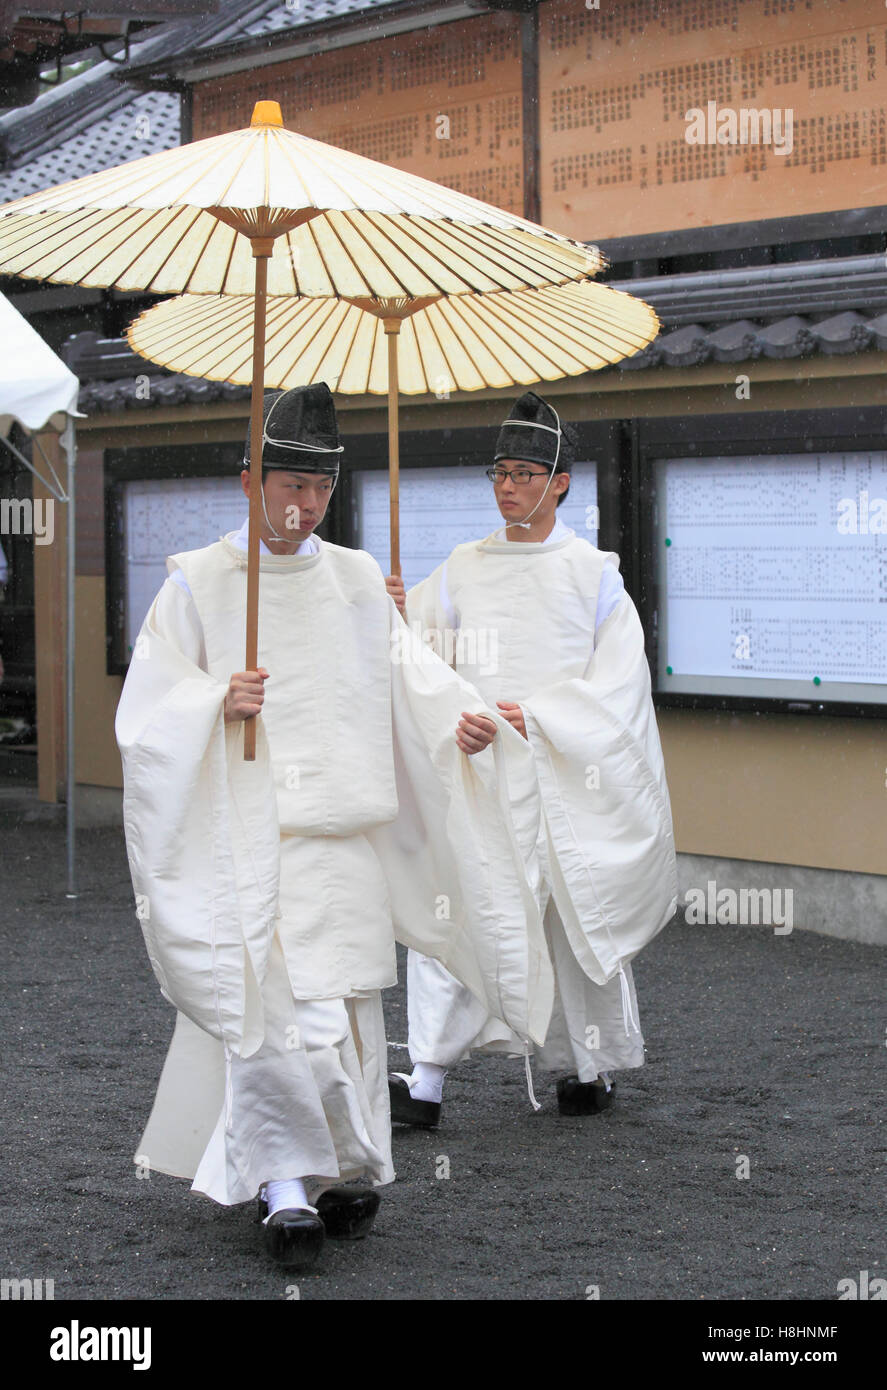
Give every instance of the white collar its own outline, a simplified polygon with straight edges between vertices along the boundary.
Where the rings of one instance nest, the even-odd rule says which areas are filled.
[[[570,534],[570,530],[560,518],[556,517],[552,530],[549,534],[540,544],[544,545],[553,544],[564,539]],[[526,542],[516,540],[512,541],[508,540],[507,544],[525,545]],[[506,531],[508,523],[501,529]]]
[[[556,516],[552,531],[542,544],[549,544],[561,540],[567,536],[569,529],[561,519]]]
[[[244,551],[248,549],[249,518],[247,516],[238,532],[229,534],[227,538],[237,549]],[[295,555],[308,555],[317,553],[319,547],[314,537],[310,536],[298,546]],[[272,553],[260,537],[260,554],[271,555]]]

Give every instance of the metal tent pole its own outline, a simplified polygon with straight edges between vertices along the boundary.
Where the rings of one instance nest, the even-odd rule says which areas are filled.
[[[66,657],[66,752],[67,774],[66,807],[67,854],[67,898],[76,898],[78,894],[75,872],[75,754],[74,687],[75,619],[75,484],[76,444],[74,421],[68,416],[63,434],[64,446],[67,458],[67,588]]]

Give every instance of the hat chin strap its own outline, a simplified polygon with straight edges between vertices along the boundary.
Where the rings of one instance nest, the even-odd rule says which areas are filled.
[[[522,425],[533,428],[541,428],[557,434],[556,456],[543,492],[532,510],[522,521],[509,523],[492,534],[496,536],[512,527],[530,529],[530,521],[544,499],[555,475],[560,452],[562,433],[558,414],[553,406],[549,406],[555,416],[557,423],[556,431],[549,426],[542,425],[531,421],[507,420],[503,423]]]
[[[273,526],[267,512],[266,501],[264,491],[264,485],[262,482],[260,485],[263,512],[266,524],[273,537],[280,541],[287,541],[286,537],[280,535]]]

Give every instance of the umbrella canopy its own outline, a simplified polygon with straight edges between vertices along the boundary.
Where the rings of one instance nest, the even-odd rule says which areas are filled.
[[[253,293],[255,268],[249,239],[269,238],[268,292],[280,295],[410,297],[557,284],[595,273],[601,262],[596,251],[454,190],[284,129],[276,102],[258,102],[251,127],[198,141],[30,195],[0,208],[0,269],[7,273],[74,284],[158,293]]]
[[[611,364],[643,348],[659,331],[654,309],[630,295],[590,281],[543,289],[455,297],[432,302],[403,320],[399,332],[398,385],[408,395],[507,387],[581,374]],[[388,354],[383,320],[357,305],[340,300],[269,298],[267,303],[265,385],[286,388],[322,380],[344,394],[385,394],[389,389]],[[176,371],[215,380],[249,384],[252,366],[252,299],[244,296],[219,298],[193,295],[172,299],[142,312],[127,331],[131,347],[149,360]]]
[[[357,299],[385,315],[392,374],[396,373],[396,335],[401,316],[440,296],[561,284],[593,274],[598,258],[583,245],[452,190],[285,130],[277,102],[257,102],[249,129],[215,136],[31,195],[0,208],[0,272],[72,284],[169,293],[254,293],[251,420],[252,439],[262,438],[266,293],[323,295]],[[261,445],[251,452],[245,670],[257,666]],[[254,759],[255,723],[249,719],[244,730],[244,757]],[[396,515],[396,463],[391,512]]]

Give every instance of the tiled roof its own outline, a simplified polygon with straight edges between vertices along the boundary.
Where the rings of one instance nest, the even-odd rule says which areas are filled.
[[[204,404],[215,401],[250,400],[250,387],[209,381],[179,374],[171,375],[152,373],[148,375],[149,391],[146,398],[143,384],[137,385],[135,378],[90,382],[82,386],[79,398],[79,409],[87,415],[115,413],[125,410],[136,410],[188,404]],[[142,369],[147,365],[143,359],[137,359]]]
[[[391,4],[391,0],[305,0],[292,6],[279,4],[279,0],[266,0],[262,5],[250,7],[254,12],[257,7],[263,13],[247,16],[235,38],[244,38],[299,28],[328,19]]]
[[[92,116],[87,125],[55,143],[47,139],[45,148],[29,155],[25,163],[0,173],[0,203],[5,203],[62,182],[106,169],[125,162],[175,147],[180,143],[180,105],[178,96],[163,91],[135,95],[107,77],[105,114]]]
[[[123,71],[143,75],[165,72],[182,60],[210,50],[247,43],[251,40],[307,28],[327,20],[343,18],[364,11],[382,9],[408,10],[407,0],[336,0],[297,0],[292,5],[282,0],[221,0],[219,14],[211,18],[180,25],[175,33],[169,33],[145,55],[135,55]]]
[[[163,92],[144,93],[117,80],[122,66],[114,60],[96,64],[39,96],[34,102],[0,115],[0,201],[6,202],[62,182],[174,147],[180,143],[179,96]],[[134,55],[147,56],[179,23],[159,27],[132,49]]]
[[[684,367],[709,362],[742,362],[764,357],[784,359],[815,354],[851,354],[871,348],[887,351],[887,264],[883,255],[857,257],[615,282],[618,287],[650,302],[659,315],[664,330],[646,349],[618,365],[625,370],[638,370],[657,365]]]
[[[152,30],[143,41],[133,46],[129,63],[101,62],[41,96],[31,104],[0,115],[0,204],[59,183],[171,148],[181,143],[179,96],[160,90],[137,92],[127,79],[165,71],[171,60],[191,52],[314,24],[350,13],[391,4],[391,0],[302,0],[291,6],[279,0],[220,0],[219,13],[208,17],[175,21]]]
[[[853,354],[871,348],[887,352],[887,313],[869,317],[851,311],[817,320],[796,314],[765,325],[746,319],[715,327],[690,324],[662,333],[645,350],[617,364],[620,370],[639,370],[655,366],[690,367],[713,361],[724,363],[750,362],[759,358],[786,359],[817,354],[836,355]]]
[[[615,281],[614,286],[653,303],[662,320],[673,326],[712,319],[777,318],[792,313],[822,314],[839,308],[864,310],[887,307],[887,259],[883,254],[827,259],[782,264]]]

